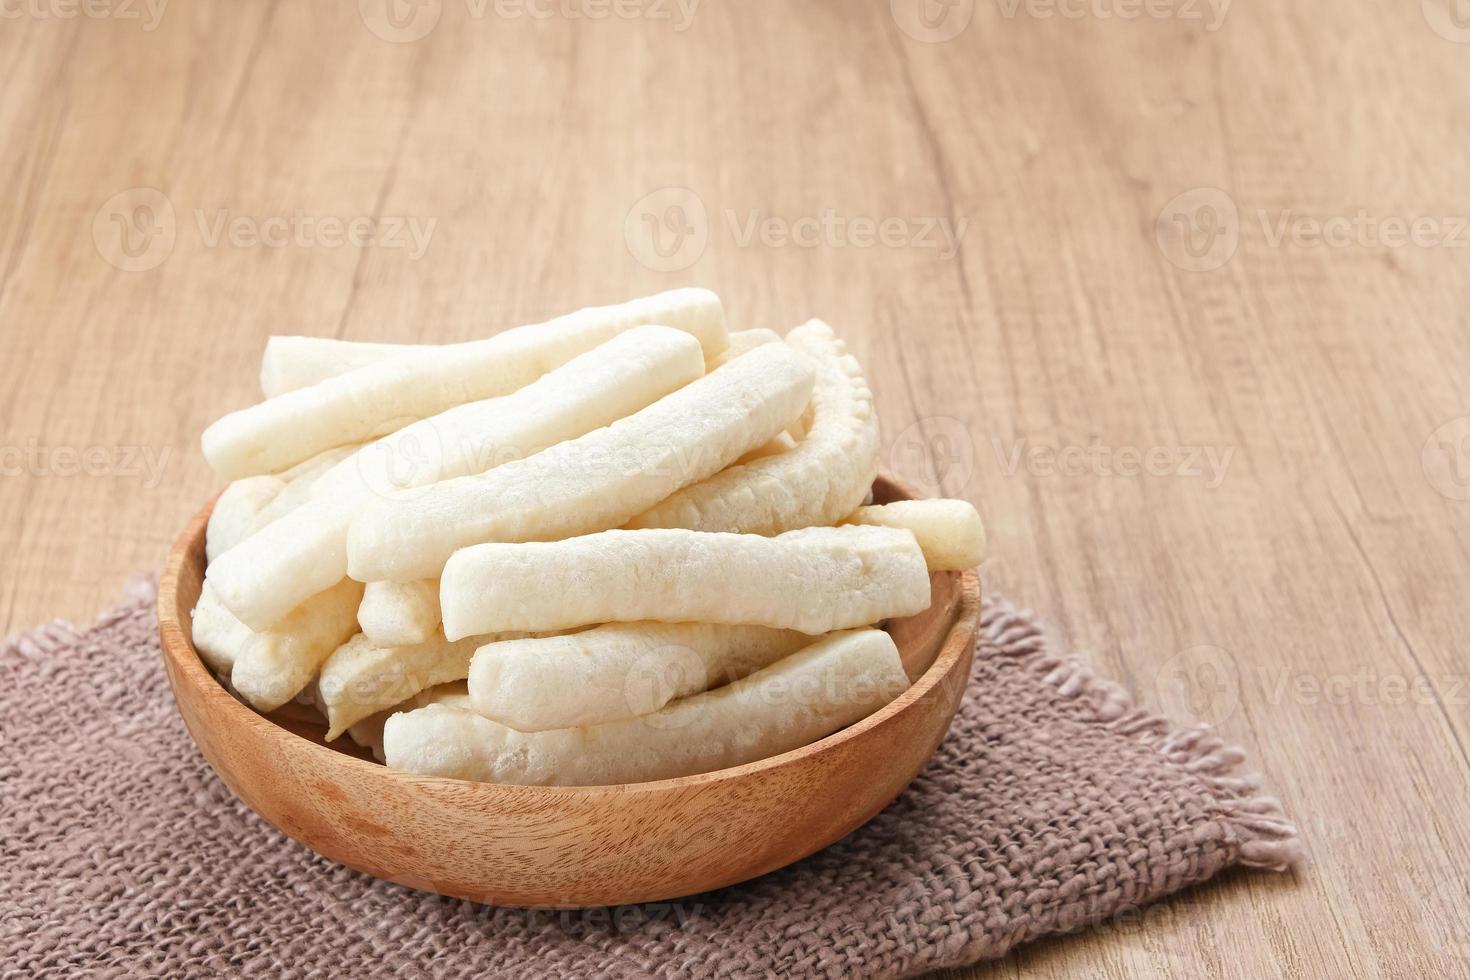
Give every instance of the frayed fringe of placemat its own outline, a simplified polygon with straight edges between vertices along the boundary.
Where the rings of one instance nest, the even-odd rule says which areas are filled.
[[[1287,818],[1278,798],[1259,794],[1264,781],[1257,772],[1243,768],[1248,755],[1239,747],[1227,744],[1209,725],[1178,726],[1162,716],[1136,706],[1131,695],[1117,683],[1099,676],[1085,664],[1051,652],[1044,632],[1033,612],[1005,600],[985,602],[977,655],[1012,657],[1038,676],[1083,720],[1101,725],[1155,749],[1169,763],[1196,778],[1216,802],[1218,819],[1227,839],[1237,847],[1240,865],[1282,871],[1305,864],[1306,853],[1295,824]]]

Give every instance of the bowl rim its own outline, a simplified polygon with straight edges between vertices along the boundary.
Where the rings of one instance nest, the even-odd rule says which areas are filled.
[[[815,742],[749,763],[703,773],[644,782],[578,786],[536,785],[482,782],[401,771],[338,750],[293,732],[238,700],[208,671],[193,645],[191,633],[179,613],[178,578],[204,534],[218,494],[193,515],[171,547],[159,582],[156,603],[161,655],[172,664],[180,681],[201,690],[211,707],[234,725],[244,725],[261,739],[288,738],[301,743],[296,748],[331,764],[364,767],[362,771],[429,791],[464,792],[469,786],[481,791],[529,797],[619,795],[637,793],[676,792],[749,777],[773,769],[800,764],[849,739],[856,738],[888,721],[934,691],[951,673],[978,636],[981,600],[978,568],[959,571],[957,610],[931,665],[902,694],[865,718]],[[905,499],[922,499],[910,484],[881,470],[875,481],[889,484]]]

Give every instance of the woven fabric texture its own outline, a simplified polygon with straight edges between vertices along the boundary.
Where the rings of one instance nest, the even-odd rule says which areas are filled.
[[[1120,690],[1049,650],[1035,621],[1002,601],[987,601],[970,688],[951,732],[928,767],[899,799],[862,829],[796,865],[746,884],[667,903],[574,911],[490,908],[374,880],[318,857],[269,826],[233,798],[195,749],[173,707],[162,669],[148,585],[138,584],[134,599],[83,631],[59,623],[5,643],[0,660],[0,976],[539,977],[897,977],[1001,955],[1018,943],[1117,917],[1236,864],[1285,869],[1302,853],[1293,827],[1251,778],[1235,774],[1242,756],[1203,730],[1179,730],[1132,706]]]

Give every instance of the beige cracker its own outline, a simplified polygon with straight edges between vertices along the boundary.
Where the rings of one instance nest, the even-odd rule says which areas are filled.
[[[306,688],[330,653],[356,631],[356,610],[361,598],[362,585],[350,580],[343,580],[334,587],[313,597],[286,616],[269,631],[254,634],[238,651],[231,670],[231,681],[236,690],[260,711],[271,711],[295,697]]]
[[[869,629],[833,635],[727,686],[675,702],[653,714],[589,727],[522,733],[470,711],[439,705],[392,715],[386,722],[383,738],[386,763],[393,768],[450,778],[503,783],[543,785],[602,785],[657,780],[717,770],[762,759],[806,745],[866,717],[905,690],[908,682],[893,641],[883,632]]]
[[[460,404],[511,393],[572,358],[635,326],[656,323],[688,331],[699,339],[707,355],[722,350],[727,342],[719,299],[707,290],[681,289],[614,306],[585,309],[539,325],[512,329],[487,339],[383,361],[281,395],[223,417],[204,431],[202,451],[217,474],[228,479],[279,471],[333,446],[376,438],[415,419],[426,418]]]
[[[370,750],[379,763],[384,761],[383,742],[383,731],[387,718],[397,711],[409,711],[432,704],[438,704],[470,710],[470,702],[465,682],[461,680],[436,686],[415,695],[401,704],[373,714],[350,726],[346,732],[353,742]]]
[[[401,583],[379,581],[366,583],[362,602],[358,612],[358,624],[370,642],[379,647],[406,646],[424,642],[432,637],[440,624],[439,581],[435,578]]]
[[[553,542],[479,545],[456,552],[444,568],[440,596],[445,634],[451,638],[505,630],[544,631],[597,623],[644,620],[760,625],[795,630],[814,635],[922,612],[930,603],[930,581],[922,552],[911,532],[892,528],[847,526],[800,529],[775,537],[680,530],[609,531]]]
[[[505,640],[481,646],[475,653],[469,669],[469,688],[474,708],[484,716],[518,730],[533,731],[590,725],[651,713],[674,701],[743,677],[790,654],[811,642],[806,634],[757,626],[732,626],[712,624],[639,622],[609,624],[569,635]]]
[[[363,342],[305,336],[272,335],[268,340],[261,367],[260,382],[263,395],[270,398],[389,359],[406,357],[433,349],[433,345],[421,345]]]
[[[985,529],[976,509],[968,501],[951,499],[900,500],[889,504],[860,507],[846,518],[843,523],[905,528],[913,532],[931,571],[957,571],[976,567],[984,560],[986,551]]]
[[[308,499],[310,488],[321,475],[352,452],[357,447],[347,446],[329,450],[280,474],[249,477],[232,482],[221,494],[211,512],[206,533],[206,563],[212,563],[217,557],[255,532]]]
[[[474,650],[488,641],[488,637],[473,637],[450,643],[440,633],[420,644],[398,647],[376,647],[360,632],[337,647],[322,665],[316,686],[316,702],[327,715],[329,726],[328,739],[334,739],[350,726],[375,713],[392,707],[431,687],[466,678]]]

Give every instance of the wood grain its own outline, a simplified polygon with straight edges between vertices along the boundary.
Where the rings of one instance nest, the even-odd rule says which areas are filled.
[[[191,519],[168,556],[159,584],[158,609],[163,663],[181,715],[200,750],[231,790],[270,823],[320,854],[377,877],[455,897],[514,907],[590,907],[666,901],[744,881],[795,862],[848,834],[892,802],[929,759],[949,728],[969,678],[980,614],[979,576],[976,571],[934,573],[930,609],[888,624],[913,685],[887,706],[829,737],[777,756],[713,772],[637,784],[570,787],[474,783],[391,770],[345,745],[326,744],[326,726],[282,709],[278,717],[264,718],[229,694],[204,665],[190,641],[189,619],[203,585],[208,504]],[[880,502],[911,498],[912,491],[881,475],[873,490]]]
[[[1214,31],[1206,4],[1175,4],[1169,17],[1042,16],[1044,4],[956,4],[973,19],[950,41],[914,40],[886,2],[702,2],[684,31],[673,20],[471,17],[472,5],[446,1],[435,29],[415,43],[386,42],[367,29],[357,5],[173,1],[151,32],[131,20],[23,16],[0,31],[0,175],[0,448],[0,621],[8,634],[57,616],[84,620],[117,599],[127,573],[159,566],[178,528],[218,488],[196,451],[206,421],[256,398],[255,371],[266,334],[297,331],[373,340],[458,341],[569,309],[687,283],[719,289],[737,326],[786,326],[817,314],[836,324],[869,371],[880,407],[889,468],[977,503],[992,532],[988,584],[1039,609],[1060,636],[1151,706],[1212,721],[1247,749],[1302,827],[1314,863],[1299,876],[1237,875],[1136,924],[1035,945],[969,976],[1453,976],[1470,963],[1465,660],[1470,553],[1467,251],[1454,227],[1470,210],[1460,148],[1470,49],[1420,4],[1234,4]],[[435,220],[428,248],[210,243],[219,216],[256,220],[304,217]],[[140,185],[160,189],[174,209],[175,242],[159,265],[130,273],[103,260],[92,230],[118,241],[109,198]],[[829,211],[840,217],[920,219],[895,228],[908,247],[860,246],[821,229],[798,245],[778,233]],[[1312,245],[1309,223],[1358,216],[1432,220],[1439,241],[1392,245],[1377,231]],[[1224,190],[1237,212],[1234,255],[1212,269],[1205,209],[1165,206],[1199,187]],[[32,446],[110,452],[91,475],[17,459]],[[911,240],[942,218],[967,229],[955,253]],[[1097,463],[1093,448],[1157,452],[1152,472]],[[668,219],[659,256],[641,214]],[[152,478],[126,446],[164,462]]]

